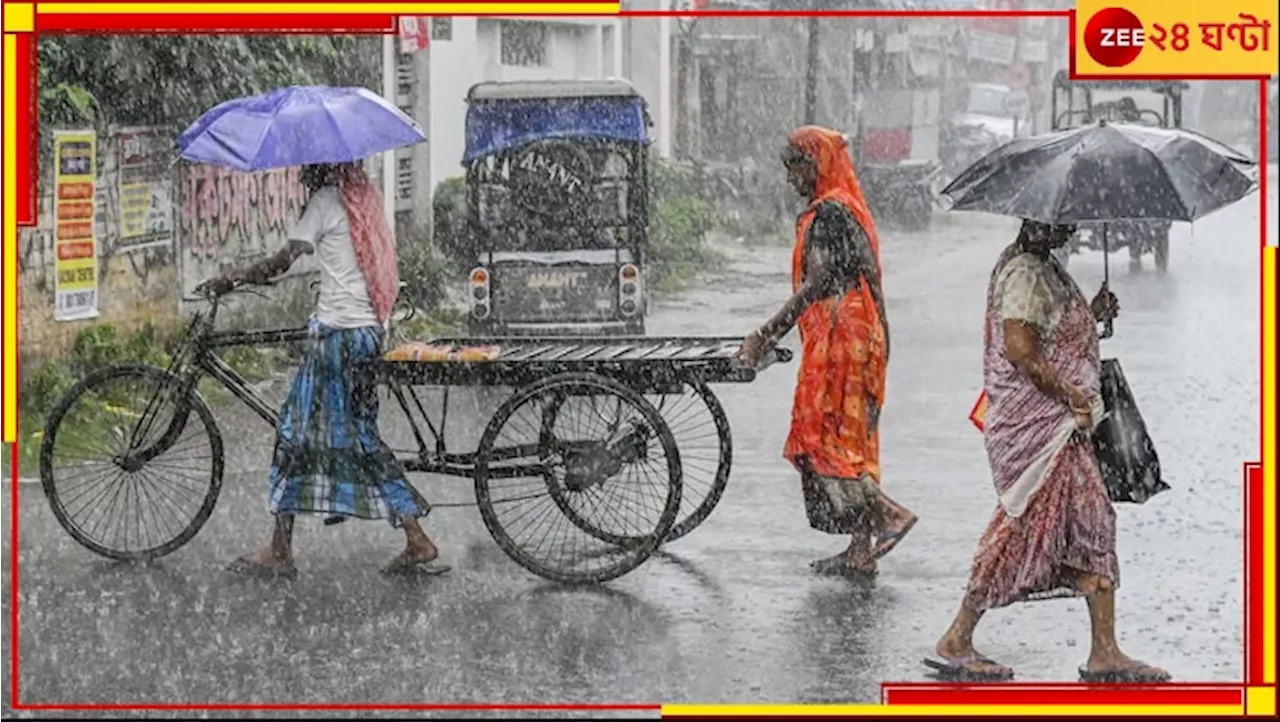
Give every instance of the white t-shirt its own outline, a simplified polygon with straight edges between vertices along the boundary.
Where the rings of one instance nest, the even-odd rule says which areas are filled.
[[[347,214],[338,187],[326,185],[313,193],[301,218],[289,233],[289,240],[309,243],[316,253],[320,270],[320,291],[315,316],[317,321],[333,328],[346,329],[379,325],[370,300],[367,286],[353,247]]]

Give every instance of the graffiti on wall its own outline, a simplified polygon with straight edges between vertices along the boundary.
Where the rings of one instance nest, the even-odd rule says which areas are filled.
[[[231,267],[242,265],[273,252],[285,242],[288,231],[300,216],[307,196],[299,180],[298,168],[280,169],[256,173],[243,173],[208,165],[186,167],[180,184],[179,238],[183,251],[183,288],[188,294],[202,281]],[[310,272],[300,264],[296,272]]]
[[[181,215],[182,235],[191,254],[200,258],[210,258],[225,253],[255,255],[261,252],[264,246],[283,241],[289,226],[298,219],[306,199],[296,168],[280,169],[257,173],[241,173],[214,166],[202,165],[188,168],[183,186]]]

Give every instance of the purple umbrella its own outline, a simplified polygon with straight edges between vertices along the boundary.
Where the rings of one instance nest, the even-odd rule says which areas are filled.
[[[277,89],[261,95],[226,101],[211,109],[189,126],[176,140],[182,157],[190,161],[215,164],[246,172],[312,164],[353,162],[379,153],[425,141],[426,136],[415,121],[381,97],[367,89],[354,87],[292,86]]]

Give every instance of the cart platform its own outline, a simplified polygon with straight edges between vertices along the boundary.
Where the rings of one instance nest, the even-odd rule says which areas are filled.
[[[735,359],[742,345],[742,337],[691,337],[613,336],[609,337],[523,337],[441,338],[391,349],[383,358],[368,362],[371,371],[382,381],[435,386],[519,386],[562,373],[594,373],[626,380],[627,384],[641,393],[662,391],[695,379],[707,383],[750,383],[761,369],[747,368]],[[405,348],[415,345],[432,349],[429,357],[405,358]],[[777,348],[769,361],[789,361],[792,355],[788,349]]]

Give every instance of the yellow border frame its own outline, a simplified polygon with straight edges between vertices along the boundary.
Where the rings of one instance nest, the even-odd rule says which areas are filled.
[[[1262,305],[1263,494],[1264,526],[1262,538],[1263,570],[1264,606],[1262,637],[1265,685],[1244,689],[1244,704],[1216,706],[1129,705],[1070,706],[1032,705],[968,705],[887,706],[878,704],[826,706],[778,705],[663,705],[663,716],[720,716],[743,717],[772,716],[962,716],[1002,717],[1044,714],[1080,716],[1275,716],[1276,706],[1276,307],[1277,248],[1267,247],[1262,254],[1262,297],[1271,301]],[[6,191],[16,183],[16,103],[14,67],[16,41],[11,34],[33,32],[37,13],[50,15],[80,13],[121,14],[156,13],[181,14],[293,14],[322,12],[336,14],[474,15],[616,15],[618,2],[525,4],[492,2],[290,4],[212,3],[179,3],[167,4],[43,2],[37,7],[32,3],[5,3],[3,7],[4,110],[3,115],[3,180]],[[17,247],[16,204],[12,193],[3,194],[4,217],[0,253],[4,282],[3,305],[3,441],[11,443],[16,437],[16,343]],[[1271,155],[1280,157],[1280,148],[1272,148]]]
[[[619,2],[597,2],[571,3],[541,2],[534,4],[507,2],[481,2],[345,2],[328,4],[224,2],[159,4],[119,2],[101,3],[69,2],[40,2],[37,12],[42,15],[80,14],[200,14],[205,15],[226,14],[249,15],[320,13],[338,15],[346,14],[431,15],[567,15],[616,15],[619,11]]]

